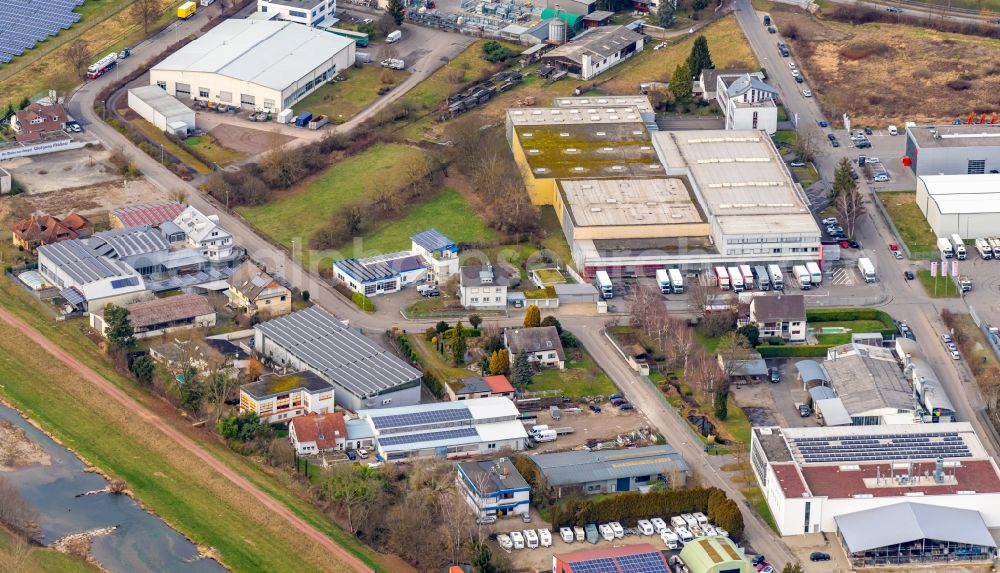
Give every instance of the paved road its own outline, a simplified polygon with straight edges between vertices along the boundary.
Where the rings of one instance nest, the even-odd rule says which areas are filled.
[[[366,573],[372,571],[370,567],[335,542],[329,537],[299,517],[282,503],[278,501],[230,468],[159,416],[133,399],[109,381],[54,343],[44,335],[5,309],[0,308],[0,319],[16,329],[65,366],[67,370],[77,374],[143,422],[157,429],[178,446],[191,453],[235,486],[254,498],[263,508],[285,519],[289,525],[331,553],[332,557],[341,561],[356,571]]]

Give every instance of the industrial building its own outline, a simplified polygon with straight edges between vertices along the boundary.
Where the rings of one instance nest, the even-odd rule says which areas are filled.
[[[918,423],[922,420],[919,414],[920,406],[914,395],[912,385],[906,378],[892,349],[853,343],[828,349],[827,359],[822,365],[829,377],[829,387],[833,392],[833,396],[814,400],[817,409],[827,426],[846,425],[880,425]]]
[[[368,297],[398,292],[405,286],[424,280],[428,275],[428,265],[422,258],[407,250],[393,253],[360,259],[351,258],[333,262],[334,275],[337,280],[355,292],[361,293]]]
[[[582,80],[588,80],[602,73],[643,50],[644,36],[623,26],[603,26],[589,29],[572,40],[549,51],[541,56],[542,62],[568,72],[569,74]]]
[[[459,248],[457,244],[436,229],[430,228],[411,236],[411,252],[424,260],[425,264],[429,265],[432,274],[435,280],[440,281],[446,280],[459,271]]]
[[[325,27],[336,23],[336,0],[257,0],[257,12],[282,20],[315,27]]]
[[[128,107],[159,129],[180,137],[186,137],[189,131],[196,129],[195,114],[194,110],[186,106],[177,99],[155,85],[149,85],[128,89]]]
[[[662,552],[649,543],[642,543],[609,548],[587,549],[552,555],[552,573],[638,572],[647,573],[667,573],[671,571]]]
[[[354,412],[364,408],[379,408],[417,404],[420,400],[421,373],[386,349],[379,346],[362,334],[347,327],[322,308],[315,306],[256,325],[254,347],[256,352],[279,368],[302,369],[310,370],[336,387],[336,405]]]
[[[685,485],[689,469],[682,456],[668,444],[618,450],[573,451],[532,455],[530,459],[534,462],[557,497],[585,494],[595,494],[641,490],[649,487],[659,481],[665,481],[672,487],[681,487]]]
[[[647,275],[667,265],[695,273],[709,269],[714,263],[775,264],[785,267],[820,259],[820,231],[809,210],[809,200],[793,178],[770,138],[762,130],[655,131],[645,120],[642,106],[599,103],[591,97],[591,107],[563,105],[550,108],[508,110],[505,133],[534,204],[553,205],[578,267],[590,275],[601,269],[614,275]]]
[[[185,206],[176,201],[163,201],[118,208],[112,211],[109,216],[111,228],[119,228],[147,225],[158,227],[164,223],[173,221],[185,210]]]
[[[896,567],[908,565],[949,564],[991,561],[996,554],[996,543],[978,511],[916,502],[903,502],[897,504],[840,515],[835,518],[839,539],[853,567],[891,566]]]
[[[245,19],[230,19],[222,22],[197,39],[166,58],[150,70],[150,84],[159,86],[175,97],[209,101],[250,109],[278,111],[289,108],[355,62],[355,41],[319,29],[285,21],[265,21]]]
[[[895,353],[900,360],[904,374],[912,385],[916,396],[922,408],[921,415],[925,422],[949,422],[954,419],[955,413],[953,404],[941,384],[932,366],[924,357],[923,352],[918,343],[905,337],[897,337],[895,341]]]
[[[689,543],[685,543],[679,555],[686,569],[692,573],[754,573],[755,569],[746,556],[742,548],[736,545],[730,538],[723,536],[711,536],[707,537],[701,537]]]
[[[1000,169],[1000,124],[968,124],[962,125],[928,126],[910,126],[905,129],[906,145],[903,165],[908,165],[915,176],[934,175],[953,175],[997,173]]]
[[[192,294],[182,294],[178,296],[149,300],[130,304],[125,307],[128,312],[129,322],[137,339],[149,338],[176,331],[194,328],[210,328],[216,324],[216,312],[209,301],[204,296]],[[104,336],[108,328],[102,313],[90,313],[90,326]]]
[[[112,303],[121,306],[134,302],[151,299],[153,295],[148,291],[141,275],[126,263],[100,256],[78,239],[71,239],[57,243],[39,246],[37,250],[38,256],[39,273],[49,285],[60,289],[60,295],[74,306],[79,306],[92,313],[100,313],[106,304]]]
[[[778,94],[777,90],[750,73],[736,75],[717,75],[716,98],[725,118],[725,130],[763,130],[769,135],[773,135],[777,130],[777,106],[775,101]]]
[[[508,457],[489,460],[461,462],[457,466],[457,482],[467,501],[477,513],[477,517],[517,515],[528,513],[530,509],[530,497],[531,487]]]
[[[1000,174],[968,175],[922,175],[917,177],[916,202],[937,237],[947,237],[955,233],[968,240],[996,235],[998,217],[1000,217]]]
[[[519,413],[512,400],[502,397],[485,398],[359,411],[358,416],[368,424],[376,450],[383,459],[388,460],[422,457],[455,457],[523,450],[527,433],[519,419]],[[349,439],[354,440],[354,434],[349,429]]]
[[[751,436],[750,457],[755,475],[781,534],[785,536],[816,532],[836,533],[841,516],[907,502],[965,509],[979,513],[988,528],[1000,527],[1000,470],[986,451],[969,423],[956,423],[794,428],[754,427]],[[913,519],[892,522],[892,529],[906,530],[913,527]],[[874,522],[869,527],[885,528],[885,522]]]

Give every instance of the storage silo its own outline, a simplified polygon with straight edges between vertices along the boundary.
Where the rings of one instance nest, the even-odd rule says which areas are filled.
[[[559,17],[558,11],[556,17],[551,20],[549,24],[549,31],[548,40],[550,44],[561,45],[567,42],[567,23]]]

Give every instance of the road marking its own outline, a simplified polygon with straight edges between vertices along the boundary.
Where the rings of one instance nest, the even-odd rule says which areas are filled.
[[[854,284],[853,277],[853,273],[850,269],[844,268],[838,268],[833,271],[833,276],[832,280],[833,284],[847,286],[851,286]]]

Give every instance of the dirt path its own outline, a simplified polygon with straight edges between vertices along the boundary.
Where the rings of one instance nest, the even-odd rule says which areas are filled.
[[[156,428],[178,445],[197,457],[207,465],[254,498],[266,509],[283,518],[294,528],[330,552],[334,558],[339,559],[356,571],[368,573],[374,570],[331,539],[296,515],[289,509],[225,465],[189,438],[173,427],[168,422],[134,400],[123,391],[55,344],[35,329],[5,309],[0,308],[0,318],[21,332],[68,367],[143,421]]]

